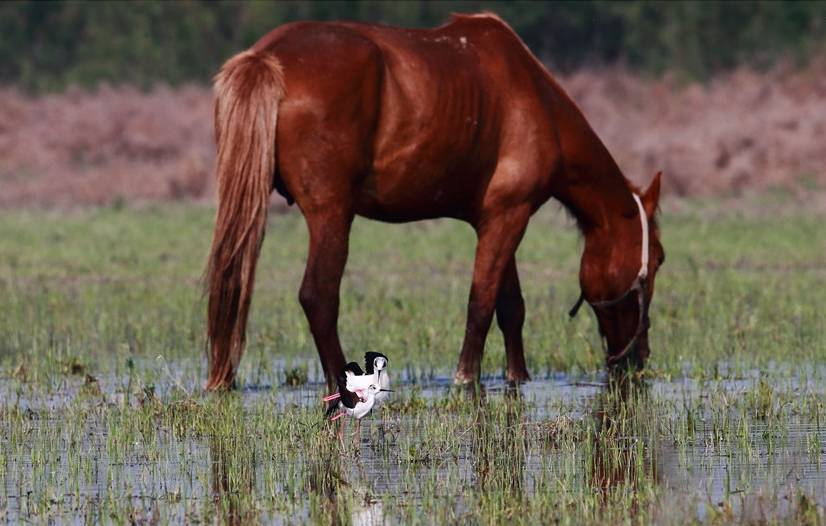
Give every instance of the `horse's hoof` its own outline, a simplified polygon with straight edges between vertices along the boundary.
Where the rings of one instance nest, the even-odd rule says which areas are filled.
[[[519,372],[514,372],[508,371],[506,377],[506,381],[509,385],[514,386],[520,385],[530,381],[531,379],[529,373],[524,370]]]
[[[454,376],[453,383],[458,386],[462,386],[479,383],[479,375],[466,373],[467,372],[457,371]]]
[[[228,392],[237,390],[238,386],[235,379],[229,380],[223,379],[225,380],[211,380],[206,383],[202,388],[207,392]]]

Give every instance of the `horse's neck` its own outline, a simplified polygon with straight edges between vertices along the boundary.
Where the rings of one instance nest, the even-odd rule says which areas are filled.
[[[578,138],[575,145],[562,149],[569,152],[568,157],[563,161],[564,171],[554,193],[556,198],[562,202],[575,217],[586,235],[590,229],[614,229],[637,210],[633,195],[633,188],[624,176],[606,148],[582,117],[582,123],[587,129],[581,128],[567,136]],[[565,131],[561,129],[561,137],[566,137]]]
[[[586,234],[592,230],[614,230],[626,221],[636,209],[631,190],[625,185],[606,184],[604,180],[588,178],[571,185],[567,192],[560,199],[575,217],[580,226]]]

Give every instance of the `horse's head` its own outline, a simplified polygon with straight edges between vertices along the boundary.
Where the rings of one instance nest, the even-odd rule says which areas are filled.
[[[581,298],[570,314],[575,315],[583,300],[591,305],[597,317],[600,333],[606,343],[608,366],[614,366],[623,363],[641,369],[649,354],[648,337],[649,320],[648,311],[653,296],[656,275],[665,258],[655,218],[659,198],[660,176],[659,172],[648,188],[640,195],[634,195],[636,206],[633,214],[625,214],[621,217],[587,233],[580,271]]]

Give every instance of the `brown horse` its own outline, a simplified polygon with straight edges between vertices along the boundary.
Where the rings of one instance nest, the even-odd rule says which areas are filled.
[[[585,238],[580,275],[582,297],[593,306],[607,347],[609,365],[628,364],[641,368],[647,355],[648,308],[653,294],[655,274],[664,257],[654,218],[659,196],[659,174],[641,195],[627,180],[574,103],[508,25],[494,15],[454,16],[448,24],[432,30],[413,30],[358,23],[292,23],[277,28],[225,64],[216,78],[215,130],[218,149],[218,211],[207,272],[210,361],[208,389],[230,388],[245,345],[245,331],[259,250],[264,237],[269,197],[273,189],[300,207],[309,228],[309,254],[299,296],[330,385],[346,363],[337,332],[340,284],[347,257],[349,231],[355,214],[392,223],[451,216],[473,226],[478,239],[464,341],[455,378],[456,383],[477,382],[486,337],[495,312],[506,343],[508,381],[519,382],[530,379],[523,355],[522,328],[525,310],[514,256],[532,213],[553,196],[573,214]]]

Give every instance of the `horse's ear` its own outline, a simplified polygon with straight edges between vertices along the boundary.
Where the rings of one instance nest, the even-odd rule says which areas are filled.
[[[641,197],[642,203],[646,213],[649,218],[653,218],[658,206],[660,193],[660,186],[662,172],[660,171],[655,176],[650,184]]]

